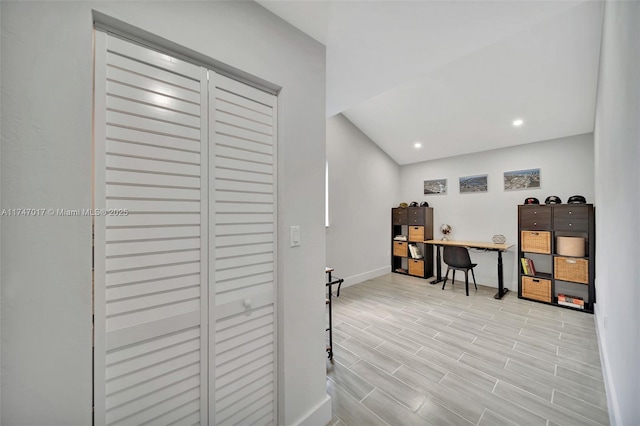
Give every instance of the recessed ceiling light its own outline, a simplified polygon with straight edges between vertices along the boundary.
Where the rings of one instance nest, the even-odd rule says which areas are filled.
[[[517,119],[515,120],[514,120],[512,124],[517,127],[521,126],[524,122],[522,119]]]
[[[422,147],[422,143],[420,142],[415,142],[414,144],[414,148],[416,148],[417,149]]]

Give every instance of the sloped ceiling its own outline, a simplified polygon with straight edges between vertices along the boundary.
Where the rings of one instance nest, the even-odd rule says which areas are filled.
[[[258,1],[263,6],[325,45],[327,57],[327,117],[341,112],[400,165],[589,132],[593,132],[603,1],[523,0],[497,1],[299,1]],[[511,124],[517,117],[525,122],[519,128]],[[422,148],[414,149],[414,142],[422,142]]]

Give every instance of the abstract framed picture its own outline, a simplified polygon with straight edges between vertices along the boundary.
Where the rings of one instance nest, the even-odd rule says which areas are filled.
[[[459,177],[459,193],[477,193],[488,192],[488,174],[478,175]]]
[[[504,173],[504,190],[507,191],[537,188],[541,188],[541,179],[539,167],[534,169],[529,169],[505,172]]]
[[[424,180],[424,195],[447,195],[447,179],[435,179],[433,180]]]

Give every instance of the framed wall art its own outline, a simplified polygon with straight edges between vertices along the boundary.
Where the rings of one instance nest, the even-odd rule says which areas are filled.
[[[424,180],[424,195],[447,195],[447,179],[435,179],[433,180]]]
[[[459,193],[477,193],[488,192],[488,174],[482,175],[477,175],[462,177],[459,178]]]
[[[529,169],[514,171],[504,172],[504,190],[506,191],[536,188],[541,188],[540,168],[536,168],[534,169]]]

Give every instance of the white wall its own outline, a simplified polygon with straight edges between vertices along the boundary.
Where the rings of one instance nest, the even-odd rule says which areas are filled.
[[[474,241],[491,241],[493,235],[502,234],[514,247],[503,255],[505,287],[517,291],[517,205],[522,203],[526,197],[537,197],[542,204],[548,195],[558,195],[565,203],[569,196],[579,194],[585,196],[589,204],[594,202],[593,154],[593,134],[584,134],[501,149],[407,165],[401,168],[400,194],[402,202],[427,201],[434,210],[435,239],[440,239],[442,235],[439,230],[441,224],[448,223],[453,229],[450,239]],[[503,191],[503,172],[531,168],[541,168],[541,189]],[[471,251],[472,260],[478,264],[475,274],[478,284],[497,287],[497,253],[482,253]],[[459,177],[488,174],[488,193],[459,194]],[[423,195],[423,180],[447,178],[448,195]]]
[[[323,226],[323,198],[325,143],[325,48],[253,2],[35,2],[1,1],[2,106],[1,194],[3,208],[87,208],[91,207],[92,73],[92,7],[96,10],[283,88],[279,97],[279,196],[278,251],[280,367],[279,385],[280,423],[290,425],[312,418],[323,425],[331,416],[325,387],[324,308],[325,230]],[[2,424],[42,424],[91,425],[91,218],[7,217],[2,219]],[[289,248],[288,228],[292,225],[302,226],[302,247]]]
[[[640,88],[640,3],[628,1],[605,1],[603,34],[594,135],[595,143],[595,197],[599,207],[596,214],[597,272],[596,289],[597,293],[596,316],[612,425],[640,425],[640,367],[638,363],[640,356],[640,290],[637,268],[639,256],[640,226],[639,219],[640,206]]]
[[[334,267],[336,275],[345,279],[345,285],[351,285],[387,273],[391,270],[390,260],[391,208],[397,205],[399,178],[399,166],[345,117],[340,114],[327,120],[327,157],[329,164],[329,191],[330,225],[327,229],[327,265]]]

